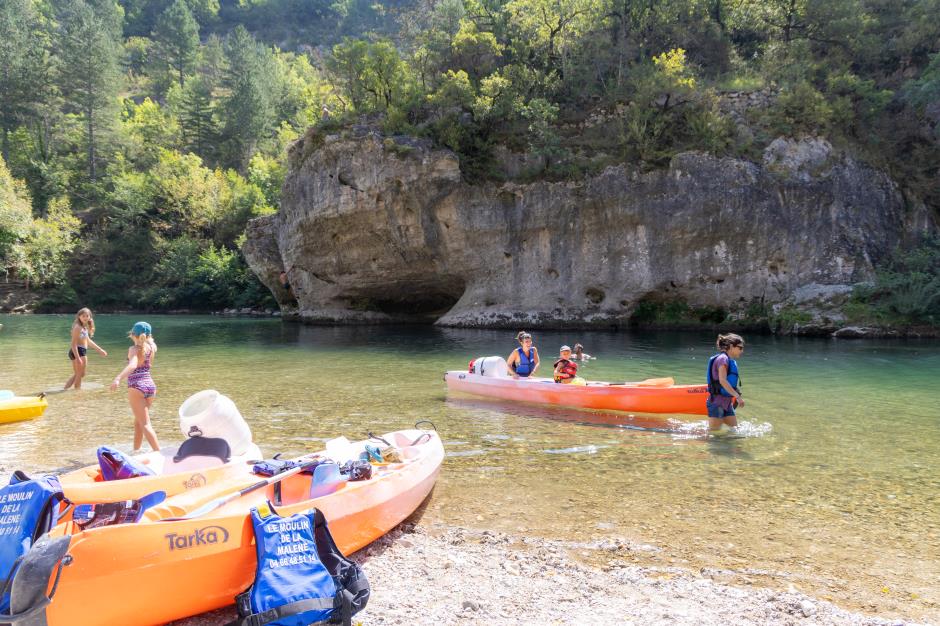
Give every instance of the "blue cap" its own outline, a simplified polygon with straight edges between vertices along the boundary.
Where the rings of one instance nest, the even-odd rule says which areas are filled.
[[[142,321],[135,323],[130,333],[135,336],[139,336],[143,334],[152,335],[152,329],[150,324]]]

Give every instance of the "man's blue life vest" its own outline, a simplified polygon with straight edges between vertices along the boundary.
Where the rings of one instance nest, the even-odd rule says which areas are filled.
[[[722,395],[728,397],[733,397],[733,394],[728,393],[721,385],[718,377],[712,378],[713,363],[721,355],[727,353],[722,352],[710,357],[708,362],[706,376],[706,380],[710,395]],[[735,360],[728,357],[728,363],[727,380],[730,386],[736,390],[740,395],[739,386],[740,382],[738,368]]]
[[[240,619],[234,623],[243,626],[299,626],[327,622],[351,624],[351,616],[366,606],[370,591],[367,579],[359,566],[345,558],[335,545],[322,513],[316,509],[286,517],[278,516],[269,502],[266,507],[252,508],[250,514],[256,541],[257,566],[254,584],[235,599]]]
[[[523,377],[529,376],[532,372],[535,366],[533,348],[530,348],[528,354],[525,353],[523,349],[520,347],[516,349],[519,355],[519,359],[515,369],[516,374]]]
[[[103,480],[108,481],[154,475],[155,473],[151,468],[138,462],[134,459],[113,448],[106,446],[100,446],[97,451],[97,456]]]
[[[65,500],[62,489],[57,477],[51,475],[32,479],[21,471],[15,471],[11,477],[8,485],[0,488],[0,588],[3,592],[0,596],[0,614],[8,614],[10,607],[10,584],[22,558],[38,538],[56,525],[60,514],[59,503]]]

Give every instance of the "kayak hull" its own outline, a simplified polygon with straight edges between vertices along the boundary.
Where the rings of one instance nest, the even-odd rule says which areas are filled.
[[[0,400],[0,424],[18,422],[33,419],[43,415],[48,406],[47,400],[41,396],[32,396],[28,397],[16,397]]]
[[[448,390],[504,400],[612,411],[706,415],[707,389],[706,385],[690,385],[630,383],[624,384],[592,383],[583,386],[560,384],[546,378],[528,379],[519,379],[483,376],[462,371],[449,371],[444,375]]]
[[[92,529],[73,535],[69,548],[71,563],[63,569],[59,588],[47,612],[50,626],[90,626],[96,624],[150,625],[163,623],[233,604],[234,596],[247,588],[254,579],[256,558],[249,508],[274,497],[273,486],[254,491],[214,511],[191,520],[157,521],[151,518],[179,507],[191,508],[202,501],[230,493],[246,483],[246,476],[182,494],[149,511],[146,519],[138,523]],[[300,473],[282,480],[282,503],[276,506],[278,513],[286,516],[315,507],[323,511],[339,549],[347,555],[371,543],[411,515],[429,495],[437,478],[443,458],[443,447],[436,433],[431,432],[420,445],[412,446],[405,462],[377,468],[371,480],[340,484],[337,492],[307,500],[311,477]],[[411,441],[424,431],[401,431],[384,436]],[[72,524],[61,524],[53,532],[65,533]],[[249,485],[260,479],[256,475],[247,481]]]

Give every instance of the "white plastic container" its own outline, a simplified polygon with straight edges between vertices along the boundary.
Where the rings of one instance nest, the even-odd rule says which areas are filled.
[[[504,358],[500,356],[489,356],[487,357],[479,357],[474,360],[474,373],[480,375],[488,377],[506,378],[512,376]]]
[[[197,435],[224,439],[229,445],[233,456],[241,456],[252,444],[252,434],[248,425],[231,399],[215,390],[204,390],[189,397],[179,408],[180,429],[185,438]]]

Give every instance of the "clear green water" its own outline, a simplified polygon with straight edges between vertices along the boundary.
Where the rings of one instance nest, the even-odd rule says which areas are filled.
[[[790,584],[845,605],[883,614],[940,619],[940,407],[937,403],[940,342],[861,342],[750,337],[740,365],[748,404],[740,413],[750,436],[727,440],[708,439],[689,426],[674,432],[653,432],[589,424],[590,413],[447,397],[442,380],[444,370],[465,368],[470,357],[510,352],[513,333],[412,327],[310,327],[269,320],[150,316],[160,350],[153,375],[160,389],[154,408],[154,424],[162,441],[178,440],[176,409],[190,393],[215,387],[235,400],[265,452],[301,452],[325,438],[410,427],[416,420],[431,419],[442,433],[449,454],[425,519],[585,541],[618,536],[659,548],[612,555],[609,559],[726,570],[730,579],[785,587]],[[92,462],[99,443],[131,447],[132,422],[124,391],[112,393],[103,388],[121,368],[128,344],[125,334],[137,317],[97,316],[97,341],[111,353],[107,359],[91,352],[87,390],[52,395],[44,418],[0,427],[0,470],[36,470]],[[582,342],[597,359],[582,370],[589,379],[622,381],[669,375],[686,384],[701,380],[713,337],[675,333],[539,333],[535,341],[546,358],[562,343]],[[60,386],[72,372],[66,355],[71,316],[0,316],[0,386],[24,394]]]

